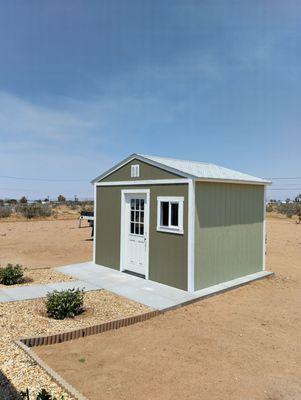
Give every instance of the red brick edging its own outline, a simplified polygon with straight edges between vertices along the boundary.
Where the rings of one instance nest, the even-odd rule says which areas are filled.
[[[123,318],[91,326],[84,328],[80,328],[73,330],[56,334],[47,335],[43,336],[36,336],[28,338],[20,338],[19,340],[27,346],[30,347],[53,344],[60,343],[71,340],[104,332],[115,329],[117,329],[150,319],[158,315],[159,311],[155,310],[150,312],[133,316]]]
[[[59,343],[87,336],[93,335],[115,329],[135,324],[139,322],[143,322],[160,314],[161,313],[157,310],[146,313],[107,322],[84,328],[81,328],[62,333],[42,336],[38,336],[27,338],[21,338],[14,342],[36,363],[66,392],[77,400],[89,400],[84,396],[44,362],[31,348],[35,346],[47,345]]]

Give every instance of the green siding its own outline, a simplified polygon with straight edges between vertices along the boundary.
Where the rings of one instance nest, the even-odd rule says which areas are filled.
[[[214,183],[202,183],[196,183],[195,245],[195,290],[203,288],[262,270],[263,240],[263,205],[264,187],[257,185],[249,185]]]
[[[149,263],[149,279],[175,287],[182,289],[187,290],[187,241],[188,219],[188,184],[169,184],[167,185],[134,186],[134,189],[150,189]],[[96,233],[96,263],[119,270],[120,262],[120,230],[121,208],[121,190],[132,188],[129,186],[106,186],[97,188]],[[157,196],[184,196],[184,235],[160,232],[156,231],[157,217]]]
[[[145,180],[166,179],[177,179],[181,176],[169,172],[165,170],[148,164],[139,160],[134,159],[110,174],[101,180],[105,182],[113,182],[137,180]],[[140,176],[132,178],[131,175],[131,164],[140,165]]]

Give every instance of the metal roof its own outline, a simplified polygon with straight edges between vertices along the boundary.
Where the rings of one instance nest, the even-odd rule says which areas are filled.
[[[137,159],[167,170],[175,173],[184,177],[200,180],[204,180],[229,181],[247,183],[270,184],[270,181],[237,171],[216,165],[215,164],[169,158],[138,154],[134,153],[110,169],[93,180],[92,184],[102,179],[132,160]]]
[[[263,183],[271,183],[271,182],[248,174],[237,171],[213,164],[193,161],[175,159],[171,158],[161,157],[147,155],[137,154],[144,158],[166,166],[193,176],[200,179],[232,180],[237,181],[243,181]]]

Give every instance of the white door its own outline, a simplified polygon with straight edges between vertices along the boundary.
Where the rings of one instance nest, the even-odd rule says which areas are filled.
[[[148,249],[148,227],[149,205],[147,201],[147,194],[131,193],[126,195],[125,208],[125,212],[126,216],[125,221],[126,222],[124,240],[125,238],[125,262],[123,266],[123,270],[128,270],[145,276],[147,275]]]

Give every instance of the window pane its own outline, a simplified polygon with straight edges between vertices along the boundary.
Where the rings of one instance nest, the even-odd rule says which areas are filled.
[[[139,211],[136,211],[135,214],[135,219],[136,217],[135,222],[139,222]]]
[[[136,209],[139,210],[139,199],[136,199]]]
[[[144,235],[144,225],[142,224],[140,224],[140,235]]]
[[[164,226],[168,226],[169,214],[169,202],[161,202],[161,225]]]
[[[130,226],[130,233],[133,234],[134,234],[134,223],[131,223]]]
[[[135,206],[135,200],[133,199],[131,199],[131,209],[134,210]]]
[[[144,210],[144,199],[141,199],[141,210]]]
[[[135,226],[135,234],[139,235],[139,224],[136,223]]]
[[[131,222],[134,222],[134,211],[131,211]]]
[[[140,214],[140,222],[143,223],[144,223],[144,211],[141,211]]]
[[[179,204],[177,203],[171,203],[171,225],[174,226],[178,226],[178,212]]]

